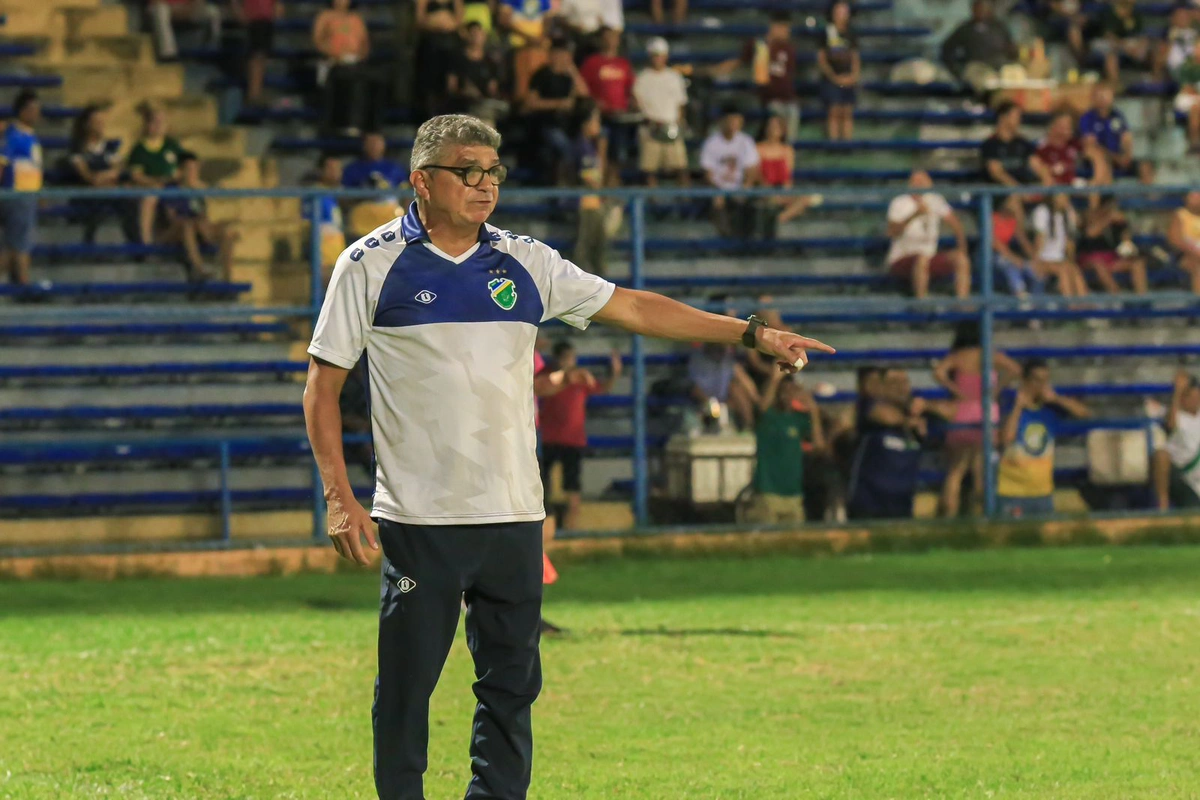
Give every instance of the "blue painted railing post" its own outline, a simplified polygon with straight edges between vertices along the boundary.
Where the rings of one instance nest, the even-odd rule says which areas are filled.
[[[221,524],[221,537],[223,542],[230,542],[232,533],[231,529],[232,501],[230,479],[230,446],[228,440],[222,440],[219,446],[219,459],[220,473],[219,480]]]
[[[993,384],[995,358],[993,330],[994,316],[994,274],[992,213],[994,204],[992,194],[982,194],[979,206],[980,272],[982,283],[982,303],[980,323],[980,334],[982,353],[982,394],[985,410],[982,416],[984,479],[984,513],[989,520],[996,515],[996,484],[995,433],[991,410],[995,388]]]
[[[644,344],[641,335],[634,335],[632,345],[633,372],[632,377],[632,390],[634,398],[634,461],[633,466],[634,488],[634,516],[638,528],[649,525],[648,502],[649,481],[647,449],[647,403]],[[645,197],[638,196],[631,199],[630,211],[631,256],[630,261],[630,286],[636,290],[644,289],[645,245]]]

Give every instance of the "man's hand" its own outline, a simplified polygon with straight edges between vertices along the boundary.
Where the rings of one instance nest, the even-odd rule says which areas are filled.
[[[343,500],[341,496],[334,494],[329,497],[327,514],[328,534],[335,549],[340,556],[365,566],[370,564],[370,560],[367,556],[359,536],[363,536],[374,551],[379,549],[374,529],[374,524],[369,514],[352,496],[347,500]]]
[[[817,340],[779,329],[760,328],[758,332],[758,351],[774,357],[782,371],[789,374],[797,373],[808,361],[808,349],[832,354],[836,352],[834,348]]]
[[[611,377],[614,379],[618,377],[622,374],[623,366],[623,361],[622,354],[614,348],[610,355],[610,365]]]

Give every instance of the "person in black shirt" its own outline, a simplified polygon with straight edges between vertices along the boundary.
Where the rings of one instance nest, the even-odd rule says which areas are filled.
[[[1101,198],[1097,206],[1087,213],[1077,246],[1078,264],[1085,272],[1091,274],[1106,292],[1115,294],[1121,292],[1114,275],[1121,273],[1129,273],[1134,292],[1138,294],[1145,294],[1149,288],[1145,260],[1139,257],[1132,239],[1132,231],[1114,196],[1106,196]]]
[[[1018,50],[1006,25],[995,17],[995,13],[990,0],[975,0],[972,5],[972,16],[957,27],[943,43],[941,51],[942,61],[956,78],[969,86],[977,96],[986,96],[989,90],[987,83],[1006,65],[1018,61]]]
[[[93,104],[84,108],[74,120],[64,172],[66,182],[71,185],[101,188],[112,188],[119,185],[122,179],[123,165],[120,155],[122,141],[118,138],[108,138],[105,133],[106,112],[102,106]],[[84,224],[83,242],[93,244],[98,227],[106,217],[115,214],[119,220],[127,242],[136,243],[141,240],[137,224],[137,204],[126,200],[100,199],[77,197],[70,201],[72,215]]]
[[[997,124],[993,135],[981,144],[981,159],[984,181],[1007,186],[1015,186],[1037,183],[1038,179],[1032,169],[1031,162],[1036,149],[1034,145],[1020,134],[1021,108],[1010,101],[1004,101],[996,107]]]
[[[537,146],[536,161],[539,165],[539,182],[545,185],[560,184],[558,172],[571,159],[572,143],[568,131],[577,99],[589,96],[586,87],[574,64],[569,44],[565,41],[558,40],[552,43],[548,63],[537,71],[531,78],[523,109],[529,141]]]
[[[468,113],[494,123],[508,109],[500,94],[500,64],[486,51],[487,34],[479,22],[473,20],[465,27],[465,40],[462,51],[455,58],[447,76],[447,89],[451,110],[455,113]]]

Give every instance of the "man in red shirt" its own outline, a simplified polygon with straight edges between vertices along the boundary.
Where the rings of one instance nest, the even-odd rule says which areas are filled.
[[[747,40],[739,57],[716,64],[712,72],[718,76],[730,74],[740,66],[749,67],[761,101],[768,113],[783,117],[787,126],[788,141],[793,142],[797,138],[800,120],[800,109],[796,93],[797,51],[791,40],[791,21],[787,12],[774,12],[771,17],[765,37]]]
[[[543,457],[541,463],[542,479],[545,486],[549,486],[550,471],[555,463],[562,463],[562,487],[568,498],[567,509],[563,521],[563,529],[577,529],[581,503],[581,465],[583,453],[587,445],[586,422],[586,407],[589,396],[608,392],[621,373],[622,365],[620,354],[614,352],[611,358],[611,371],[607,380],[599,381],[589,370],[577,366],[575,349],[568,341],[556,343],[552,351],[554,362],[543,368],[549,373],[561,372],[562,379],[540,395],[540,411]]]
[[[1093,183],[1111,183],[1111,176],[1107,161],[1094,147],[1086,147],[1075,135],[1075,118],[1068,112],[1060,112],[1052,118],[1045,137],[1039,144],[1030,163],[1031,167],[1044,185],[1072,185],[1076,179],[1080,158],[1084,157],[1092,163]]]
[[[637,137],[637,123],[631,112],[632,89],[635,79],[635,73],[629,61],[620,54],[622,31],[605,27],[600,29],[600,51],[588,57],[581,66],[580,73],[591,96],[600,108],[609,143],[609,164],[613,167],[612,171],[619,175],[620,165],[628,162],[632,157]]]

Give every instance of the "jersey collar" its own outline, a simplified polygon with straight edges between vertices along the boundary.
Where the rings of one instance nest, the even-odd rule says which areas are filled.
[[[430,238],[419,216],[417,204],[414,200],[410,205],[408,211],[401,220],[401,232],[406,244],[412,244],[420,242],[431,243]],[[479,225],[478,240],[481,244],[492,242],[493,238],[486,225]]]

